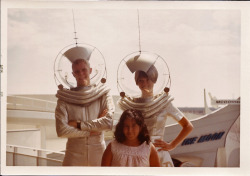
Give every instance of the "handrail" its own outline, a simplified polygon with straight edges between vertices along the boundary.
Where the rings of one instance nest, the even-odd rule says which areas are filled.
[[[6,150],[6,154],[13,154],[12,159],[7,157],[6,159],[12,161],[12,166],[16,166],[16,160],[17,156],[22,156],[30,158],[36,158],[36,163],[34,163],[34,165],[38,166],[42,166],[40,164],[40,159],[42,159],[46,161],[51,161],[55,163],[59,163],[61,165],[63,161],[55,158],[52,158],[46,157],[50,154],[54,154],[65,155],[65,153],[63,152],[54,151],[41,149],[34,148],[22,146],[6,144],[6,146],[13,149],[12,151],[8,150],[8,147]],[[25,152],[19,152],[18,149],[27,149],[27,151]],[[30,154],[31,151],[35,152],[35,154]],[[22,161],[25,162],[25,159]],[[47,162],[46,164],[48,164]],[[30,160],[29,161],[30,163]]]
[[[25,156],[36,158],[46,159],[46,160],[60,162],[62,163],[64,161],[55,159],[49,158],[47,158],[39,156],[35,156],[24,154],[19,153],[11,152],[6,151],[6,153],[11,153],[20,155]]]
[[[37,98],[29,97],[17,95],[8,95],[7,97],[21,98],[28,99],[36,100],[48,102],[55,103],[54,101],[51,101]]]
[[[28,149],[36,151],[40,150],[38,151],[44,151],[52,153],[64,154],[64,152],[55,151],[51,150],[46,150],[48,149],[44,150],[46,149],[41,149],[29,147],[16,145],[6,144],[7,147],[15,147],[19,148]]]
[[[39,111],[54,112],[57,103],[55,102],[41,99],[26,97],[20,96],[8,95],[7,98],[7,109],[24,110],[35,111]]]

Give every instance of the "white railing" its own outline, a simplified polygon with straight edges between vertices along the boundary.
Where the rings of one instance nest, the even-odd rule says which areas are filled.
[[[50,112],[54,112],[56,107],[56,102],[39,99],[26,97],[18,96],[14,96],[11,95],[7,96],[7,109],[13,109],[35,111],[41,111]]]
[[[6,165],[9,166],[61,166],[64,157],[64,153],[62,152],[58,152],[40,149],[31,148],[27,147],[11,145],[6,144]]]

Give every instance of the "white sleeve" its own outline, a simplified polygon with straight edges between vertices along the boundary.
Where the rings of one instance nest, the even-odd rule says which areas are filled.
[[[58,100],[57,102],[57,106],[55,112],[56,125],[56,129],[58,137],[72,138],[79,137],[88,137],[90,134],[90,132],[86,131],[82,131],[78,129],[68,125],[68,115],[65,102]]]
[[[97,119],[90,121],[81,121],[81,130],[92,130],[96,131],[111,130],[113,125],[113,116],[115,109],[112,97],[110,94],[111,93],[107,93],[109,94],[103,95],[101,105],[101,112],[105,109],[106,109],[108,110],[107,114],[103,117],[99,118],[96,117]]]
[[[167,115],[168,115],[174,118],[176,121],[180,121],[184,116],[184,115],[178,108],[174,106],[172,102],[171,101],[167,107]]]

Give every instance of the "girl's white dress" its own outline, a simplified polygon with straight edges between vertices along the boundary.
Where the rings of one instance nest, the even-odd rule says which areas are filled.
[[[150,165],[149,158],[150,160],[150,154],[152,143],[147,144],[146,142],[142,143],[141,145],[136,147],[128,146],[118,142],[115,140],[114,139],[111,143],[111,151],[113,156],[112,161],[112,166],[134,167],[149,167]]]

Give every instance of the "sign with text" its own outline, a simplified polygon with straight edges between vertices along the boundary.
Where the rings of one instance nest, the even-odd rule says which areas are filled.
[[[212,133],[204,135],[203,135],[199,137],[186,138],[182,143],[181,146],[189,145],[197,143],[209,142],[210,141],[220,140],[225,133],[223,130],[222,132],[218,132],[217,134],[217,132],[212,134]]]

